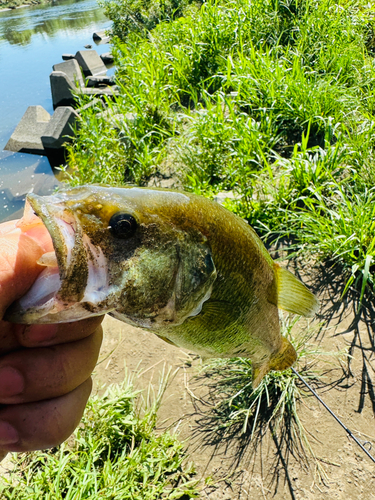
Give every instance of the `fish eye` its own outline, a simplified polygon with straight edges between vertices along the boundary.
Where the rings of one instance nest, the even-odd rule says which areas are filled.
[[[135,233],[138,225],[136,219],[130,214],[120,212],[116,212],[111,218],[109,222],[109,227],[112,233],[115,237],[124,239],[132,237]]]

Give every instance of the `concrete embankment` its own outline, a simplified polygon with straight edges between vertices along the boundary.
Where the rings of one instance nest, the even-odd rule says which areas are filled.
[[[91,49],[79,51],[75,55],[63,54],[63,62],[53,65],[53,70],[50,76],[51,93],[54,111],[52,116],[40,105],[29,106],[7,143],[4,149],[10,151],[40,155],[44,155],[48,157],[53,167],[64,162],[65,144],[71,141],[72,130],[81,110],[77,106],[76,95],[91,95],[99,98],[116,96],[117,88],[113,77],[107,76],[107,67],[113,63],[113,58],[109,52],[100,57],[97,52]],[[98,38],[104,39],[108,38],[104,32],[93,34]]]

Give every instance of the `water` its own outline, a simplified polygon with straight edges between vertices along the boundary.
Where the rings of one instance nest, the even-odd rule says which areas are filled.
[[[96,0],[64,0],[44,6],[35,6],[0,12],[0,221],[18,216],[23,205],[26,192],[33,190],[39,194],[47,194],[58,184],[54,177],[47,158],[40,156],[14,153],[2,150],[29,105],[42,105],[51,115],[53,111],[49,78],[53,65],[62,62],[61,54],[66,53],[74,54],[79,50],[83,50],[85,45],[90,44],[101,54],[110,50],[108,44],[96,45],[92,39],[93,32],[108,29],[111,23],[105,17],[102,9],[98,7]]]

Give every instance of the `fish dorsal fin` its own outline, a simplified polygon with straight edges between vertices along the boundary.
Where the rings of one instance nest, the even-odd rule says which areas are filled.
[[[275,263],[275,272],[277,281],[278,297],[278,307],[288,312],[308,317],[312,317],[318,311],[320,303],[318,299],[309,291],[305,285],[286,269],[281,267]]]

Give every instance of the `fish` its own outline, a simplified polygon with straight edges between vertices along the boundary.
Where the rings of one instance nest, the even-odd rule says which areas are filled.
[[[34,224],[44,224],[52,239],[54,251],[43,255],[38,262],[44,269],[26,294],[8,308],[4,320],[25,324],[70,322],[97,315],[108,314],[120,320],[151,332],[167,342],[208,358],[247,357],[252,363],[254,389],[270,370],[286,370],[297,360],[297,354],[291,342],[281,335],[279,309],[308,317],[314,316],[319,307],[319,301],[300,280],[273,260],[255,231],[244,220],[213,201],[194,194],[162,189],[85,185],[66,189],[48,196],[28,195],[24,215],[18,226],[26,229]]]

